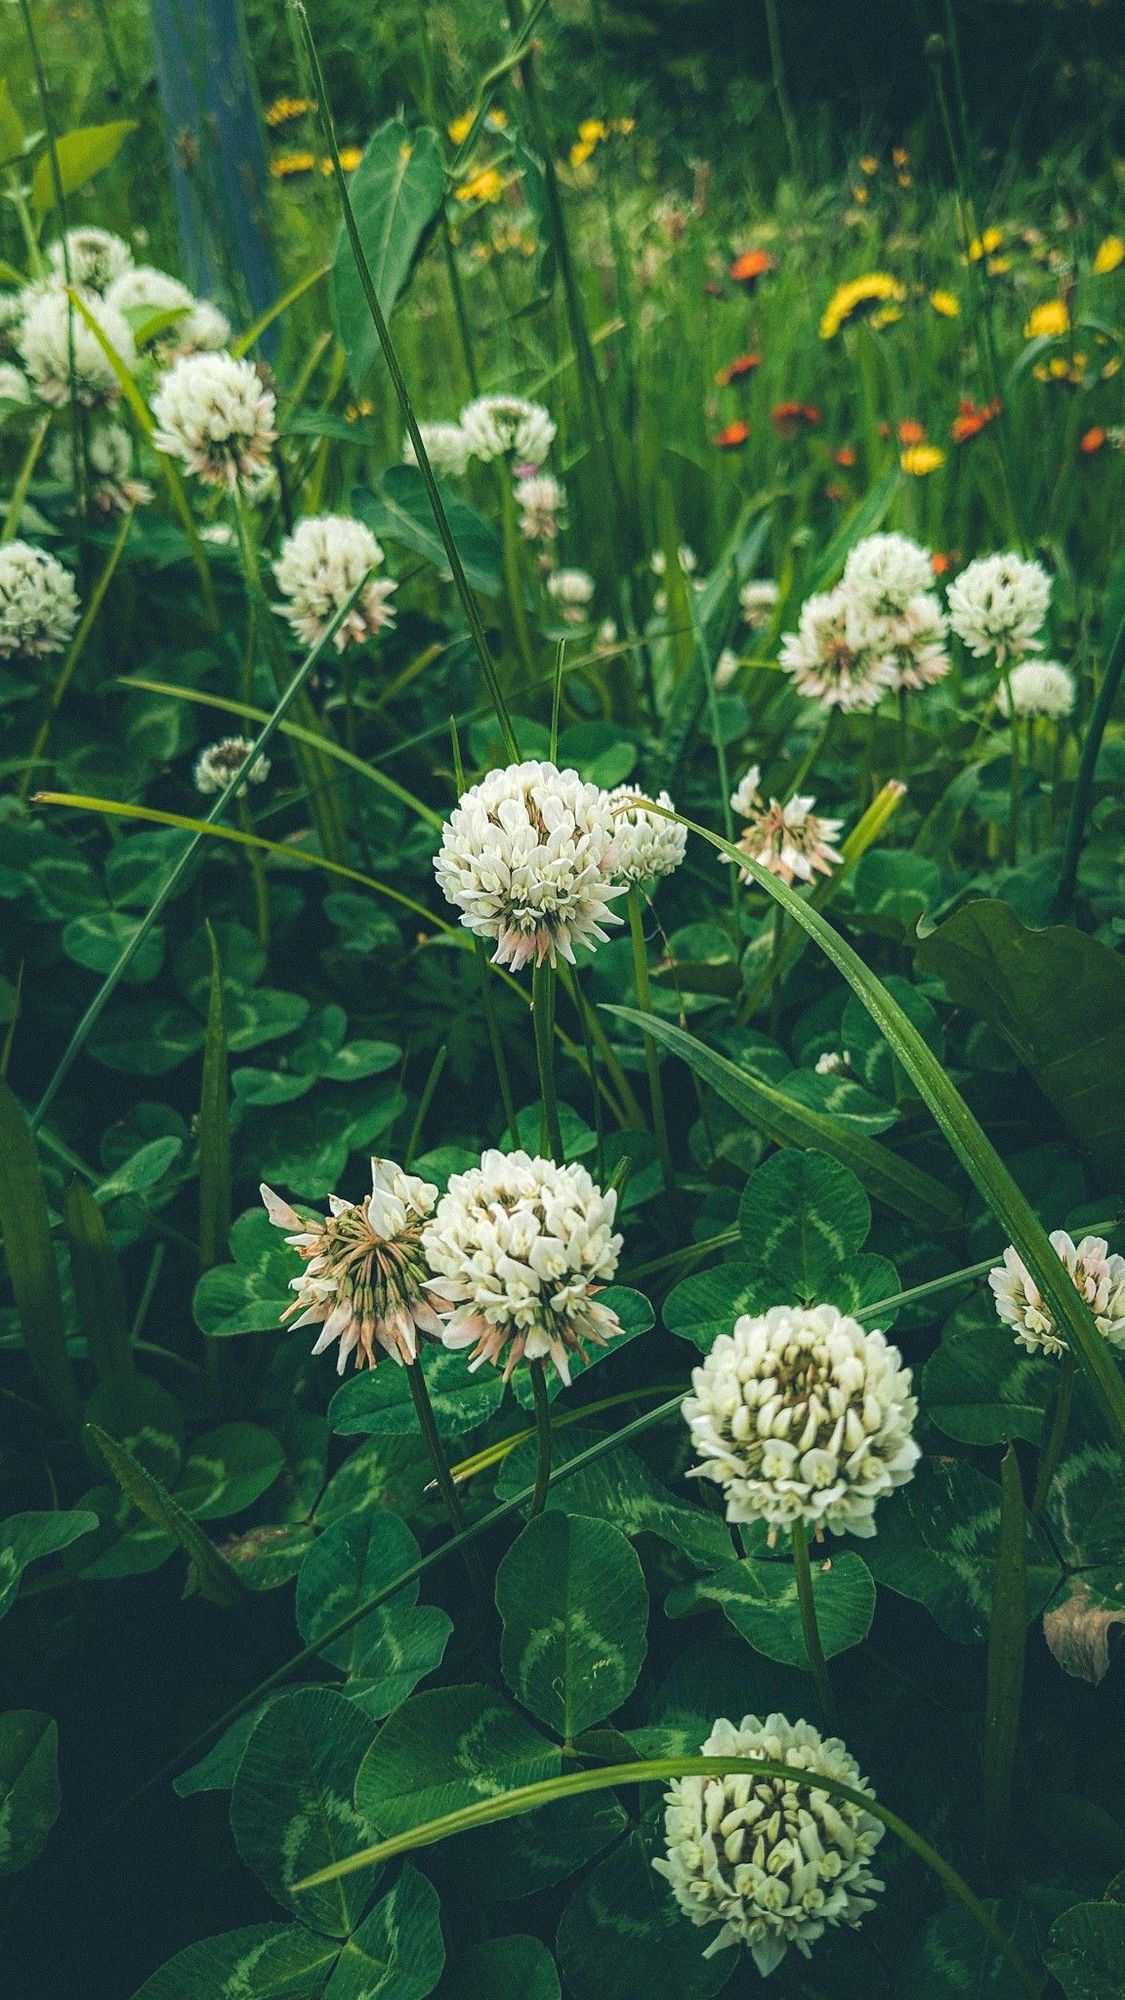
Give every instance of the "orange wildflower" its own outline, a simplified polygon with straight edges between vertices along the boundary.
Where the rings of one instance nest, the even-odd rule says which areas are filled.
[[[737,450],[745,445],[749,437],[749,427],[745,421],[739,419],[730,423],[712,437],[712,443],[721,450]]]
[[[753,290],[761,278],[776,268],[775,259],[764,249],[752,249],[737,256],[730,265],[729,274],[731,280],[749,290]]]
[[[787,401],[777,405],[770,411],[771,420],[780,437],[792,438],[803,430],[810,430],[818,427],[821,419],[819,410],[814,406],[796,401]]]
[[[834,455],[835,463],[842,468],[847,469],[855,468],[857,457],[855,448],[850,445],[844,445],[837,450]]]
[[[950,435],[954,443],[961,444],[978,435],[999,413],[1002,407],[999,398],[980,406],[975,405],[970,398],[959,400],[957,415],[951,424]]]
[[[1083,434],[1079,444],[1079,450],[1085,456],[1090,457],[1100,452],[1105,446],[1108,440],[1107,430],[1102,426],[1098,425],[1090,428]]]
[[[902,419],[898,426],[898,434],[899,442],[905,446],[919,445],[925,442],[927,435],[926,427],[914,419]]]
[[[720,386],[725,387],[745,378],[759,368],[762,362],[762,354],[755,352],[750,352],[738,356],[716,373],[715,382]]]

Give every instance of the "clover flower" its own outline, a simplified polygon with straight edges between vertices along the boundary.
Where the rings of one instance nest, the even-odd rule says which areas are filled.
[[[816,873],[827,875],[843,858],[833,844],[839,836],[843,822],[815,814],[815,799],[810,796],[793,796],[783,804],[775,798],[766,802],[760,791],[760,769],[751,765],[730,798],[731,810],[747,822],[736,844],[749,858],[790,885],[794,880],[811,881]],[[739,872],[745,883],[754,880],[747,869]]]
[[[26,289],[0,291],[0,357],[10,357],[17,352],[19,332],[27,306],[34,295],[34,291]]]
[[[843,586],[855,602],[881,618],[903,612],[911,599],[929,590],[933,579],[931,557],[927,551],[907,536],[897,533],[870,535],[857,543],[848,556],[843,575]]]
[[[0,361],[0,403],[5,402],[21,405],[30,405],[31,395],[26,376],[18,366],[10,362]]]
[[[1012,670],[1007,682],[1001,682],[996,691],[997,707],[1006,719],[1009,715],[1009,683],[1011,692],[1011,704],[1019,717],[1044,716],[1054,721],[1062,720],[1072,712],[1076,696],[1075,684],[1071,674],[1059,663],[1052,661],[1027,661]]]
[[[563,1382],[568,1383],[571,1356],[583,1354],[583,1342],[604,1346],[621,1331],[616,1314],[596,1302],[595,1293],[614,1276],[623,1238],[613,1233],[617,1199],[615,1190],[600,1190],[580,1164],[560,1165],[524,1152],[487,1150],[478,1167],[453,1176],[421,1238],[431,1272],[430,1291],[446,1305],[440,1336],[448,1349],[472,1349],[471,1367],[502,1364],[505,1382],[521,1360],[551,1362]]]
[[[50,264],[59,281],[96,293],[104,293],[133,263],[132,251],[121,237],[99,227],[90,225],[68,230],[64,239],[58,239],[47,246]]]
[[[692,1472],[723,1487],[730,1522],[767,1522],[772,1530],[802,1519],[812,1530],[873,1536],[876,1501],[911,1478],[921,1453],[911,1434],[918,1406],[899,1352],[880,1331],[867,1331],[854,1319],[825,1304],[812,1307],[778,1306],[759,1316],[741,1315],[730,1334],[721,1334],[692,1378],[694,1393],[681,1406],[700,1462]]]
[[[631,804],[624,810],[619,810],[624,801],[643,801],[673,810],[673,801],[663,789],[655,802],[636,787],[624,783],[609,793],[610,803],[620,808],[615,814],[616,839],[613,873],[621,882],[646,886],[671,873],[682,863],[686,852],[687,828],[658,813],[645,811],[645,804]]]
[[[179,357],[161,379],[151,405],[157,427],[152,440],[157,449],[180,460],[204,482],[231,490],[258,482],[268,469],[270,448],[277,435],[274,425],[276,402],[273,392],[265,387],[254,365],[225,352],[192,354]]]
[[[198,754],[193,773],[193,782],[200,795],[209,796],[223,792],[240,769],[254,746],[250,739],[232,735],[208,745]],[[265,781],[271,768],[269,759],[260,754],[252,764],[247,774],[247,783],[257,785]]]
[[[129,433],[121,425],[110,423],[93,430],[88,437],[86,458],[89,475],[89,498],[100,512],[107,514],[121,513],[152,501],[152,487],[134,476],[132,443]],[[62,485],[73,488],[75,484],[73,440],[68,429],[58,433],[52,444],[49,461],[51,476]]]
[[[1099,1331],[1111,1347],[1125,1351],[1125,1258],[1109,1252],[1105,1238],[1086,1236],[1076,1245],[1067,1233],[1058,1229],[1050,1233],[1050,1243],[1062,1261],[1076,1289],[1089,1308]],[[1016,1341],[1030,1353],[1041,1351],[1061,1356],[1069,1345],[1059,1333],[1056,1322],[1017,1250],[1008,1245],[1001,1264],[990,1271],[988,1280],[1000,1321],[1014,1329]]]
[[[541,465],[556,434],[557,427],[544,406],[513,396],[483,396],[469,403],[461,412],[459,421],[472,454],[486,462],[509,454],[517,464],[535,468]]]
[[[950,662],[947,651],[947,621],[939,598],[932,591],[923,591],[910,598],[899,613],[879,620],[875,650],[889,661],[893,672],[892,687],[897,690],[917,690],[937,682],[949,672]]]
[[[884,1832],[883,1822],[862,1807],[800,1782],[800,1771],[833,1779],[872,1796],[870,1786],[840,1738],[825,1738],[808,1722],[773,1713],[763,1720],[748,1714],[738,1726],[721,1717],[700,1749],[702,1755],[743,1759],[766,1758],[792,1766],[794,1776],[693,1775],[675,1779],[665,1797],[665,1858],[654,1859],[653,1868],[668,1880],[678,1905],[697,1927],[719,1924],[723,1927],[702,1956],[709,1957],[730,1945],[746,1944],[761,1976],[773,1971],[793,1944],[805,1958],[826,1929],[856,1922],[874,1907],[872,1895],[885,1885],[870,1873],[871,1860]]]
[[[872,643],[879,635],[872,619],[843,586],[830,592],[814,594],[802,605],[796,633],[783,634],[779,660],[801,695],[847,711],[873,708],[895,681],[894,663]]]
[[[532,542],[552,543],[557,535],[560,515],[565,503],[565,491],[561,483],[551,475],[539,472],[528,475],[517,480],[514,491],[516,503],[519,510],[519,530],[525,539]]]
[[[685,576],[692,576],[698,568],[698,559],[693,549],[685,543],[678,546],[678,557],[679,567]],[[656,549],[651,555],[650,566],[653,573],[658,577],[664,577],[666,573],[667,559],[663,549]]]
[[[744,621],[753,631],[761,630],[768,624],[779,599],[779,588],[776,582],[770,579],[752,579],[741,586],[739,593],[739,599]]]
[[[306,645],[315,645],[361,580],[384,561],[384,552],[371,531],[363,523],[345,516],[325,515],[304,518],[282,544],[280,555],[273,567],[278,586],[287,602],[278,609]],[[394,612],[389,600],[397,586],[393,578],[370,578],[333,636],[337,652],[394,624]]]
[[[595,591],[594,579],[586,572],[580,569],[571,568],[553,571],[547,578],[547,592],[558,607],[564,622],[580,625],[588,620],[588,610]]]
[[[16,538],[0,546],[0,660],[20,655],[39,659],[61,651],[71,637],[80,617],[75,581],[61,563],[49,552]]]
[[[625,891],[609,879],[615,857],[615,827],[608,795],[572,770],[561,771],[548,762],[528,761],[489,773],[481,782],[464,793],[446,825],[434,865],[438,883],[448,900],[461,910],[461,923],[477,935],[495,940],[494,962],[519,970],[530,961],[555,963],[558,954],[573,964],[573,945],[608,941],[603,925],[623,922],[607,905]]]
[[[982,657],[995,654],[998,665],[1002,666],[1042,646],[1038,636],[1050,604],[1051,580],[1041,565],[1010,552],[980,558],[970,563],[948,589],[950,623],[973,656]]]
[[[460,423],[446,421],[419,423],[418,428],[426,454],[434,471],[456,477],[463,475],[473,454],[473,448]],[[412,439],[408,434],[403,443],[403,461],[410,465],[417,465],[417,456]]]
[[[338,1340],[337,1373],[343,1374],[350,1354],[355,1354],[357,1368],[376,1366],[381,1348],[401,1365],[416,1360],[419,1335],[438,1337],[444,1329],[427,1293],[428,1267],[421,1245],[423,1226],[433,1211],[438,1189],[387,1159],[371,1158],[372,1193],[356,1204],[331,1195],[328,1216],[310,1224],[263,1183],[260,1191],[272,1224],[290,1232],[285,1241],[304,1258],[304,1271],[289,1283],[297,1298],[282,1316],[282,1324],[296,1316],[294,1326],[318,1325],[321,1329],[311,1353],[318,1356]]]
[[[59,408],[70,402],[72,385],[75,400],[81,407],[94,407],[117,399],[121,387],[112,364],[94,330],[64,289],[48,286],[30,293],[17,338],[18,352],[41,400]],[[91,291],[80,293],[83,304],[124,367],[132,372],[137,359],[133,336],[126,320],[108,300]]]
[[[129,320],[141,345],[152,350],[164,364],[180,354],[224,349],[232,332],[228,318],[209,302],[198,300],[188,287],[173,276],[152,266],[135,266],[122,273],[109,288],[107,299]],[[151,334],[144,333],[146,324],[169,312],[178,314],[174,323]]]

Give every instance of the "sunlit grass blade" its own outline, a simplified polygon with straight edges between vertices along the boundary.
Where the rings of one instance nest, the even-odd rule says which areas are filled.
[[[132,1374],[134,1364],[121,1268],[109,1236],[102,1210],[84,1182],[77,1175],[67,1190],[62,1211],[70,1249],[71,1273],[81,1330],[85,1335],[90,1356],[102,1380]]]
[[[30,1367],[59,1421],[71,1428],[80,1416],[79,1394],[67,1349],[65,1316],[46,1197],[27,1116],[6,1081],[0,1081],[0,1226],[16,1310]]]
[[[250,328],[230,343],[230,351],[237,357],[245,356],[257,343],[265,331],[300,298],[330,273],[332,264],[325,263],[316,266],[295,283],[253,322]]]

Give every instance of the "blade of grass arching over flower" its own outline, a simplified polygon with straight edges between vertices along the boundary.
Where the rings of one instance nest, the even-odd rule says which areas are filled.
[[[905,1012],[850,945],[801,896],[712,831],[659,805],[646,804],[646,809],[676,820],[737,863],[806,931],[852,988],[904,1067],[951,1148],[1023,1260],[1058,1326],[1088,1377],[1119,1451],[1125,1458],[1125,1384],[1089,1310],[1051,1244],[1046,1231],[970,1109]]]
[[[315,267],[301,278],[255,320],[249,329],[230,343],[230,352],[241,359],[257,344],[264,332],[302,296],[330,273],[332,264],[326,263]]]
[[[1042,1984],[1008,1940],[992,1914],[947,1860],[907,1822],[868,1792],[815,1772],[772,1758],[750,1758],[726,1755],[644,1759],[560,1775],[508,1791],[445,1815],[378,1843],[292,1884],[294,1894],[405,1853],[492,1824],[514,1818],[561,1800],[635,1784],[664,1784],[683,1776],[766,1776],[783,1782],[795,1778],[800,1786],[852,1804],[876,1817],[921,1861],[966,1908],[1033,2000],[1039,2000]]]
[[[142,920],[116,960],[76,1026],[31,1119],[32,1131],[37,1129],[137,951],[190,864],[201,843],[242,788],[255,761],[273,739],[287,713],[330,646],[335,635],[369,579],[366,573],[336,612],[291,679],[241,765],[222,792],[218,794],[203,821],[195,823],[198,829],[172,868]]]
[[[519,761],[518,747],[477,602],[467,580],[426,449],[415,418],[409,392],[383,312],[360,237],[342,165],[319,56],[303,0],[290,0],[299,22],[316,83],[317,99],[343,218],[364,297],[384,355],[437,527],[511,761]]]

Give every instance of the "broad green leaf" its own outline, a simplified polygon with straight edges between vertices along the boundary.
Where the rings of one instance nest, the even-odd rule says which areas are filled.
[[[31,192],[32,203],[40,217],[46,216],[57,204],[56,170],[64,201],[83,186],[115,158],[123,142],[137,127],[136,120],[120,120],[108,123],[76,129],[60,136],[56,142],[54,162],[49,147],[41,153],[32,175]]]
[[[214,1267],[202,1276],[193,1296],[193,1311],[197,1327],[206,1336],[232,1336],[254,1331],[275,1330],[284,1311],[294,1303],[289,1281],[300,1272],[300,1264],[262,1208],[243,1213],[232,1226],[230,1244],[235,1262]]]
[[[48,1210],[35,1147],[24,1111],[5,1080],[0,1076],[0,1225],[12,1291],[29,1363],[57,1418],[71,1428],[79,1418],[78,1393],[67,1349],[64,1310]]]
[[[429,1463],[416,1438],[382,1437],[370,1439],[351,1453],[328,1483],[316,1506],[316,1524],[323,1529],[352,1513],[383,1506],[403,1516],[414,1516],[425,1507],[425,1491],[432,1477]]]
[[[186,1457],[174,1498],[196,1519],[224,1518],[243,1511],[271,1487],[285,1464],[283,1449],[272,1433],[254,1424],[237,1422],[219,1427],[198,1437]]]
[[[0,1619],[6,1613],[15,1599],[25,1569],[34,1561],[59,1552],[83,1536],[95,1531],[99,1525],[97,1515],[86,1509],[74,1509],[69,1511],[16,1513],[0,1523]]]
[[[100,1207],[84,1181],[75,1176],[64,1197],[63,1211],[70,1251],[71,1273],[81,1331],[85,1334],[90,1355],[103,1380],[130,1374],[134,1366],[121,1268]]]
[[[528,1523],[501,1563],[496,1580],[496,1602],[504,1624],[500,1661],[506,1681],[523,1706],[568,1742],[618,1709],[635,1687],[645,1657],[648,1597],[640,1563],[625,1535],[607,1522],[550,1511]]]
[[[333,1396],[329,1409],[329,1423],[335,1434],[418,1436],[418,1421],[405,1368],[381,1367],[353,1374]],[[432,1347],[422,1349],[420,1360],[440,1436],[447,1438],[459,1437],[486,1422],[499,1409],[505,1388],[499,1372],[486,1367],[468,1374],[464,1355]]]
[[[136,1373],[101,1383],[90,1398],[86,1411],[87,1419],[105,1429],[119,1444],[124,1445],[137,1461],[169,1487],[175,1484],[180,1470],[185,1429],[185,1416],[177,1400],[152,1377]],[[100,1476],[105,1468],[99,1451],[88,1446],[90,1459]]]
[[[374,1718],[381,1719],[391,1713],[413,1692],[418,1683],[440,1666],[453,1629],[453,1622],[443,1610],[433,1605],[400,1606],[396,1600],[377,1608],[365,1621],[365,1649],[357,1675],[347,1681],[346,1693]]]
[[[746,1251],[775,1291],[788,1298],[806,1304],[831,1299],[830,1287],[837,1274],[862,1247],[870,1228],[870,1206],[859,1180],[838,1162],[818,1153],[783,1151],[770,1158],[750,1177],[740,1203],[738,1225]]]
[[[362,1515],[350,1515],[325,1530],[307,1554],[298,1579],[296,1610],[298,1628],[308,1644],[316,1644],[331,1627],[381,1590],[418,1559],[419,1545],[405,1522],[384,1508]],[[382,1637],[383,1627],[377,1611],[351,1628],[347,1634],[321,1648],[322,1657],[348,1673],[361,1674],[368,1651]],[[383,1609],[393,1613],[416,1603],[419,1586],[417,1580],[397,1594]]]
[[[387,1720],[361,1765],[355,1783],[356,1804],[361,1814],[384,1835],[400,1832],[465,1806],[556,1775],[561,1769],[560,1752],[501,1697],[482,1684],[436,1689],[413,1695]]]
[[[351,498],[352,510],[371,528],[378,538],[407,549],[433,563],[444,577],[449,572],[446,552],[435,525],[428,495],[420,470],[414,466],[398,465],[387,468],[376,489],[354,488]],[[491,526],[459,495],[439,480],[439,491],[463,570],[471,587],[495,598],[503,589],[502,548]]]
[[[420,246],[437,213],[445,190],[441,142],[430,128],[412,130],[400,119],[391,119],[373,134],[348,185],[358,235],[382,312],[387,321],[408,278]],[[347,232],[340,229],[330,278],[333,316],[347,359],[349,378],[357,396],[368,389],[381,350]]]
[[[199,1588],[212,1602],[228,1608],[238,1600],[242,1587],[239,1577],[201,1528],[195,1523],[156,1477],[150,1473],[120,1444],[96,1424],[88,1423],[85,1428],[127,1499],[162,1533],[172,1536],[188,1556]]]
[[[729,1530],[718,1512],[677,1500],[655,1477],[638,1455],[627,1444],[610,1451],[574,1476],[549,1487],[545,1508],[609,1521],[631,1539],[644,1531],[660,1538],[688,1557],[694,1567],[710,1570],[730,1557],[732,1548]],[[505,1499],[534,1483],[536,1443],[530,1438],[507,1454],[497,1482],[497,1499]],[[554,1433],[553,1462],[558,1468],[592,1444],[594,1433],[576,1427]]]
[[[572,1384],[595,1367],[619,1354],[626,1343],[649,1331],[655,1322],[653,1308],[643,1293],[625,1286],[609,1285],[599,1293],[599,1302],[617,1315],[621,1330],[605,1347],[588,1345],[585,1356],[575,1355],[571,1361],[570,1374]],[[529,1370],[522,1368],[516,1371],[512,1384],[514,1398],[521,1408],[530,1412],[534,1409],[534,1390]],[[565,1389],[561,1379],[551,1370],[547,1384],[549,1400],[553,1402]]]
[[[322,1991],[324,1981],[337,1958],[339,1943],[319,1936],[299,1924],[268,1924],[251,1926],[190,1944],[153,1973],[134,1994],[131,2000],[314,2000]]]
[[[1113,1450],[1101,1442],[1085,1441],[1066,1453],[1055,1475],[1045,1510],[1060,1550],[1071,1565],[1085,1569],[1096,1564],[1117,1564],[1125,1543],[1125,1493]]]
[[[351,1937],[345,1940],[323,2000],[426,2000],[440,1979],[446,1961],[438,1895],[426,1877],[407,1863],[393,1889],[379,1901]]]
[[[735,1630],[758,1652],[782,1664],[801,1667],[807,1664],[794,1571],[788,1562],[747,1559],[732,1563],[712,1576],[701,1578],[673,1593],[668,1608],[670,1615],[681,1616],[702,1601],[718,1604]],[[874,1612],[876,1592],[869,1568],[859,1556],[845,1549],[822,1562],[814,1551],[812,1565],[813,1594],[823,1651],[828,1658],[866,1640]]]
[[[1066,925],[1039,931],[1025,929],[1006,902],[986,898],[964,906],[917,945],[917,962],[924,970],[941,976],[954,1003],[971,1008],[1004,1036],[1080,1144],[1088,1148],[1106,1172],[1118,1171],[1125,1162],[1125,962],[1118,953],[1088,934]]]
[[[912,1481],[880,1506],[877,1535],[866,1546],[866,1559],[877,1581],[926,1607],[947,1636],[968,1645],[987,1635],[1000,1525],[1000,1488],[964,1460],[948,1458],[923,1459]],[[1033,1619],[1041,1610],[1059,1581],[1060,1570],[1040,1529],[1028,1523],[1027,1616]]]
[[[927,2000],[1026,2000],[1026,1990],[1010,1966],[998,1955],[989,1939],[961,1906],[950,1901],[927,1922],[901,1969],[902,1989]],[[1034,1909],[1014,1898],[995,1905],[996,1921],[1028,1963],[1034,1965],[1039,1955],[1039,1927]]]
[[[512,1902],[550,1888],[586,1866],[596,1855],[627,1828],[628,1820],[618,1800],[610,1793],[558,1801],[519,1821],[497,1824],[489,1833],[490,1852],[496,1864],[490,1892],[497,1901]]]
[[[141,927],[142,919],[112,910],[85,913],[71,919],[62,932],[61,942],[64,952],[78,964],[89,970],[104,974],[111,970],[124,946]],[[127,984],[145,984],[157,976],[163,963],[165,935],[162,927],[158,925],[148,930],[123,978]]]
[[[654,2000],[654,1996],[675,1996],[675,2000],[708,2000],[725,1986],[733,1968],[733,1954],[725,1951],[708,1960],[702,1956],[700,1933],[684,1919],[667,1884],[655,1872],[641,1835],[635,1831],[584,1879],[564,1911],[558,1930],[557,1953],[566,1992],[574,2000]]]
[[[183,1140],[174,1134],[166,1134],[143,1145],[117,1166],[109,1177],[93,1191],[100,1206],[128,1194],[141,1194],[160,1181],[183,1150]]]
[[[256,1592],[272,1590],[290,1582],[298,1573],[304,1560],[317,1538],[317,1530],[307,1523],[294,1522],[284,1524],[253,1527],[224,1543],[224,1553],[247,1589]]]
[[[1040,1443],[1046,1415],[1058,1390],[1059,1363],[1026,1353],[986,1305],[982,1312],[970,1308],[955,1318],[921,1373],[921,1400],[927,1415],[945,1434],[968,1444],[997,1444],[1016,1437]]]
[[[1125,1904],[1118,1901],[1077,1904],[1057,1918],[1051,1930],[1048,1966],[1069,2000],[1118,2000],[1125,1989]]]
[[[231,1789],[243,1752],[264,1705],[253,1708],[230,1725],[203,1758],[173,1779],[172,1788],[179,1797],[188,1797],[200,1792]]]
[[[687,1277],[672,1288],[663,1304],[662,1315],[668,1331],[694,1343],[704,1353],[708,1353],[720,1334],[730,1334],[736,1320],[744,1314],[756,1314],[767,1310],[769,1305],[783,1302],[774,1295],[754,1265],[739,1258]]]
[[[173,1001],[142,1001],[111,1006],[88,1041],[90,1052],[102,1065],[125,1074],[148,1077],[164,1076],[202,1048],[205,1030],[195,1015]]]
[[[458,1971],[458,2000],[562,2000],[558,1971],[547,1947],[534,1936],[515,1934],[489,1940],[473,1947],[460,1959]]]
[[[42,1850],[61,1807],[57,1762],[57,1726],[49,1716],[34,1710],[13,1710],[0,1715],[0,1876],[14,1874],[29,1865]]]
[[[230,1805],[231,1826],[238,1853],[278,1902],[333,1938],[352,1932],[373,1888],[377,1870],[367,1868],[318,1888],[293,1894],[293,1884],[370,1843],[374,1828],[352,1802],[356,1771],[374,1739],[374,1726],[356,1705],[332,1689],[308,1687],[280,1696],[261,1713],[245,1747],[235,1776]]]

